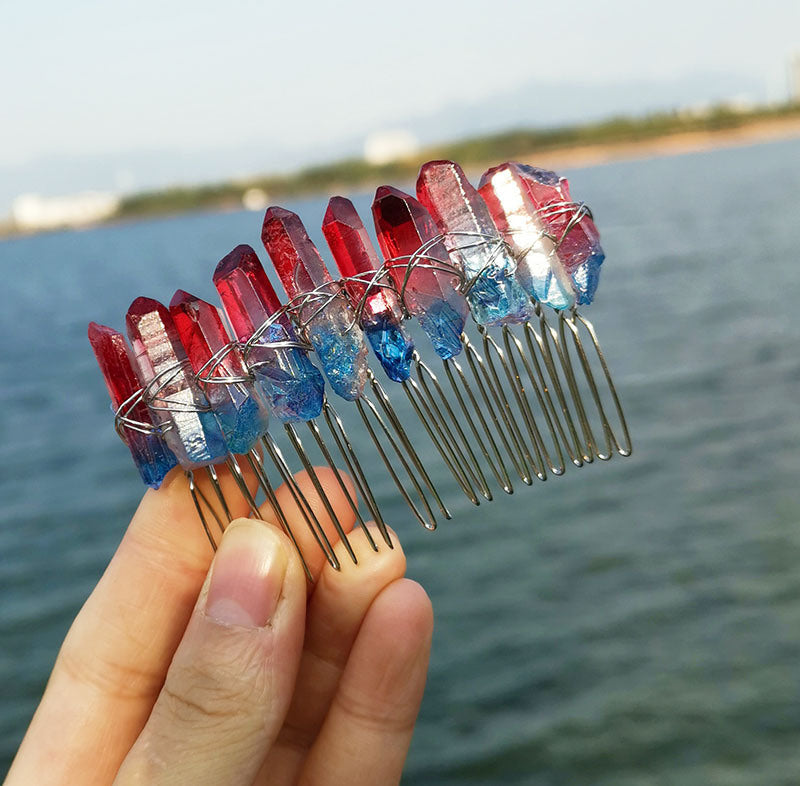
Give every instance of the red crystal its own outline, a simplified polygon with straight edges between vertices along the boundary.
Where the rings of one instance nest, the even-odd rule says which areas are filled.
[[[322,229],[339,270],[346,278],[359,276],[361,281],[350,280],[346,282],[346,287],[354,304],[361,302],[368,287],[370,275],[381,267],[381,262],[370,240],[365,227],[351,201],[337,195],[330,200],[323,222]],[[402,319],[402,312],[397,296],[385,288],[372,287],[365,303],[364,312],[366,316],[373,316],[390,314],[398,321]]]
[[[412,256],[426,243],[439,234],[431,216],[417,199],[393,187],[384,185],[377,189],[372,209],[379,244],[386,260]],[[452,280],[451,287],[458,283],[458,277],[423,267],[415,267],[406,284],[406,290],[411,293],[418,291],[437,291],[441,294],[441,287],[446,276]],[[438,242],[426,248],[425,256],[442,261],[443,265],[450,264],[448,254],[442,243]],[[403,286],[406,276],[408,259],[389,267],[398,290]]]
[[[164,305],[154,299],[139,297],[134,300],[126,314],[126,323],[133,348],[136,365],[142,382],[146,384],[172,364],[185,360],[186,354],[172,316]]]
[[[577,206],[572,202],[568,180],[551,172],[540,170],[534,170],[542,173],[539,179],[531,176],[523,168],[516,164],[516,169],[519,173],[542,219],[552,233],[558,240],[558,254],[570,274],[588,258],[595,247],[599,247],[600,233],[589,214],[583,214],[578,223],[573,223]]]
[[[152,299],[139,297],[130,306],[126,318],[128,333],[134,352],[137,374],[143,385],[156,384],[157,389],[151,392],[157,396],[150,404],[151,411],[157,409],[169,427],[164,433],[165,440],[182,465],[187,468],[215,463],[225,457],[227,449],[222,432],[212,413],[208,411],[208,401],[194,382],[193,376],[186,366],[188,359],[171,314],[164,305]]]
[[[238,339],[245,342],[273,314],[283,306],[255,252],[249,245],[239,245],[219,262],[214,274],[213,280],[222,300],[227,315]]]
[[[119,332],[108,327],[91,322],[88,329],[88,337],[95,354],[109,393],[113,408],[116,410],[135,393],[140,390],[141,386],[133,367],[130,351],[123,335]],[[140,401],[128,415],[132,419],[147,423],[152,423],[147,406]]]
[[[182,290],[177,290],[170,302],[170,311],[194,372],[198,374],[204,369],[215,354],[230,344],[230,337],[224,325],[218,308],[213,305]],[[205,369],[203,376],[235,376],[244,376],[244,370],[238,350],[233,349],[212,369]]]
[[[331,277],[316,247],[309,237],[304,225],[298,215],[281,207],[270,207],[266,213],[262,229],[262,240],[289,297],[294,298],[332,281]]]
[[[140,390],[140,382],[134,369],[131,353],[122,334],[108,327],[90,322],[88,336],[104,378],[115,410],[119,409]],[[140,430],[126,426],[121,431],[143,481],[152,488],[158,488],[166,475],[177,463],[176,457],[169,449],[159,433]],[[134,406],[125,406],[124,416],[147,427],[155,427],[148,406],[140,399]]]

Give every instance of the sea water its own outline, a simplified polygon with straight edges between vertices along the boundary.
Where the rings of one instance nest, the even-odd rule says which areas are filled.
[[[420,449],[456,515],[431,535],[415,524],[387,481],[377,486],[384,515],[400,534],[409,557],[409,575],[424,584],[434,601],[436,627],[429,680],[404,784],[681,784],[795,784],[800,772],[800,333],[800,140],[568,171],[574,195],[592,206],[607,255],[595,304],[584,312],[595,323],[627,412],[635,447],[634,457],[584,467],[505,496],[474,509],[459,493],[419,431]],[[131,299],[140,294],[167,300],[179,286],[212,300],[211,274],[219,259],[242,241],[259,248],[260,215],[243,212],[197,215],[0,242],[0,669],[0,773],[7,767],[41,694],[60,642],[118,543],[143,488],[113,428],[107,395],[85,336],[90,319],[120,327]],[[318,243],[325,199],[286,204],[301,214]],[[354,426],[356,446],[369,451],[364,435]],[[366,216],[370,196],[360,195],[355,204]],[[409,414],[399,394],[393,397],[404,417]]]

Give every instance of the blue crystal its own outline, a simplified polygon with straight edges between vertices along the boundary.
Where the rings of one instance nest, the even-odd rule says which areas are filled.
[[[249,365],[254,374],[256,384],[269,403],[272,414],[284,423],[307,421],[319,416],[322,409],[324,393],[324,381],[320,372],[309,359],[305,351],[292,348],[273,348],[259,344],[253,345],[249,357]],[[278,322],[269,327],[262,338],[264,344],[297,339]]]
[[[228,454],[228,447],[225,441],[224,436],[213,412],[209,411],[197,411],[196,416],[197,420],[196,424],[197,428],[187,429],[181,434],[184,449],[189,460],[193,465],[201,466],[217,462]],[[180,419],[181,413],[177,411],[172,414],[173,419]]]
[[[599,283],[600,268],[606,256],[598,246],[584,263],[578,266],[572,273],[572,279],[576,294],[576,302],[580,305],[587,305],[592,303]]]
[[[573,304],[573,294],[569,286],[563,287],[551,268],[542,274],[534,276],[521,276],[518,271],[518,277],[526,290],[530,295],[541,303],[557,310],[568,308]]]
[[[486,325],[510,322],[524,322],[530,317],[532,310],[529,297],[515,279],[504,274],[504,272],[495,270],[480,275],[466,295],[475,319],[479,324]]]
[[[413,340],[406,334],[401,325],[392,318],[384,316],[373,316],[369,323],[363,324],[363,329],[376,356],[390,379],[397,382],[403,382],[409,378],[411,370],[411,364],[414,348]]]
[[[474,241],[458,247],[456,239],[456,247],[466,276],[471,285],[465,294],[475,320],[482,325],[488,325],[525,322],[533,314],[533,308],[529,297],[515,277],[516,263],[509,253],[492,245],[488,247],[475,244]]]
[[[461,339],[464,323],[463,315],[445,300],[434,302],[428,309],[417,314],[419,323],[430,339],[436,352],[442,359],[446,359],[457,356],[461,351],[463,347]]]
[[[178,464],[177,459],[158,434],[147,434],[131,430],[126,430],[126,439],[143,482],[150,488],[158,489],[167,473]]]
[[[267,419],[265,409],[250,395],[243,394],[237,402],[230,401],[220,406],[214,405],[214,412],[225,436],[229,451],[234,454],[245,454],[253,448],[257,441],[267,430]],[[231,385],[229,390],[233,390],[236,386]]]
[[[314,347],[321,365],[329,383],[336,394],[348,401],[356,400],[363,391],[364,376],[361,370],[363,366],[365,347],[361,332],[356,325],[350,330],[343,330],[318,318],[311,321],[307,328],[308,339]]]

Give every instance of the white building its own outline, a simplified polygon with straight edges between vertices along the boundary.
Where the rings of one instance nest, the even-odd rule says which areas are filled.
[[[397,129],[373,133],[366,138],[364,145],[364,157],[367,162],[374,165],[380,165],[412,156],[419,150],[419,143],[416,137],[408,131]]]
[[[790,101],[800,104],[800,53],[796,53],[789,61],[789,91]]]
[[[46,197],[36,194],[27,194],[17,197],[12,204],[11,217],[15,228],[24,231],[31,231],[62,228],[66,227],[73,228],[89,225],[110,217],[116,212],[119,206],[119,198],[111,194],[100,192],[86,192],[62,197]]]

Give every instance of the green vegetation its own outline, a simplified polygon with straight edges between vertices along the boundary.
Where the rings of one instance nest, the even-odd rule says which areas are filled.
[[[249,188],[263,188],[271,201],[318,193],[329,193],[365,188],[383,182],[402,182],[414,179],[422,162],[442,158],[456,160],[468,169],[521,157],[532,158],[538,152],[585,146],[634,143],[686,132],[713,132],[739,128],[759,121],[800,116],[800,104],[786,104],[775,107],[761,107],[745,111],[722,105],[701,113],[668,112],[639,117],[617,117],[594,123],[542,129],[519,129],[435,146],[422,150],[415,157],[382,165],[372,165],[359,158],[346,159],[326,164],[311,166],[287,175],[268,175],[244,180],[192,187],[181,187],[137,194],[123,200],[116,218],[123,218],[206,209],[239,208],[243,191]]]
[[[641,117],[615,117],[599,122],[542,129],[520,129],[428,147],[413,157],[381,165],[373,165],[358,157],[307,167],[293,173],[281,175],[267,175],[241,180],[194,186],[183,186],[136,194],[123,199],[117,212],[109,221],[203,210],[240,209],[243,193],[250,188],[263,189],[271,202],[293,197],[367,189],[381,183],[408,182],[415,179],[420,165],[427,160],[452,159],[473,170],[508,160],[521,159],[535,163],[537,154],[571,148],[635,143],[687,132],[719,132],[744,127],[760,121],[800,118],[800,102],[771,107],[759,107],[746,111],[723,105],[701,112],[664,112]],[[14,233],[11,224],[0,227],[0,236]]]

